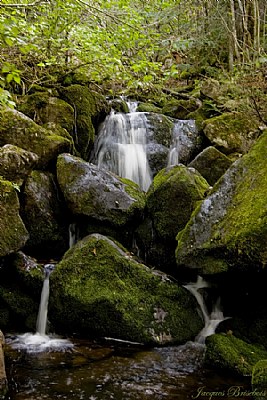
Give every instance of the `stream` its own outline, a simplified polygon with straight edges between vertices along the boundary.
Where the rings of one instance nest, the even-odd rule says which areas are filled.
[[[249,395],[250,387],[249,380],[236,378],[206,369],[203,365],[203,359],[205,346],[194,342],[189,342],[184,345],[149,349],[134,345],[115,342],[108,340],[102,343],[89,342],[82,340],[72,340],[74,346],[64,351],[53,351],[34,353],[30,353],[20,349],[9,349],[6,364],[10,387],[9,400],[32,400],[57,399],[76,400],[80,399],[91,400],[145,400],[206,399],[253,399]],[[13,340],[13,336],[7,336],[7,344]]]

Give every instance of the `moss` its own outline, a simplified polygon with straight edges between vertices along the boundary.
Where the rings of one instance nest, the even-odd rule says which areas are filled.
[[[239,339],[232,335],[216,334],[207,338],[206,343],[207,347],[205,357],[206,364],[210,367],[218,369],[227,370],[237,375],[244,376],[251,376],[253,367],[259,360],[267,357],[267,351],[262,347],[249,344]]]
[[[262,399],[266,399],[267,381],[267,359],[262,359],[264,360],[259,360],[253,367],[252,375],[252,379],[251,383],[252,383],[254,389],[260,390],[265,392],[265,396],[262,397]]]
[[[154,272],[143,265],[134,261],[126,250],[123,251],[108,239],[100,235],[92,235],[85,238],[68,251],[51,276],[51,317],[60,329],[82,333],[90,336],[111,336],[124,339],[148,343],[182,342],[193,336],[199,330],[201,323],[194,307],[194,301],[185,291],[166,279],[163,274]],[[154,313],[162,311],[164,316],[160,317]]]
[[[182,165],[178,165],[170,169],[163,169],[156,175],[150,188],[147,194],[147,206],[149,214],[153,221],[157,234],[162,238],[175,239],[177,232],[184,228],[190,217],[190,216],[198,201],[203,199],[205,193],[209,186],[203,177]]]
[[[96,126],[103,120],[110,110],[110,107],[104,97],[97,93],[92,91],[87,87],[75,84],[61,90],[61,97],[73,107],[75,111],[76,118],[75,122],[77,135],[77,149],[85,159],[88,159],[91,148],[94,141],[95,131]]]
[[[110,102],[111,108],[115,111],[119,113],[127,113],[129,112],[129,108],[126,102],[127,101],[125,101],[121,99],[115,99]]]
[[[203,130],[208,139],[217,147],[227,154],[237,152],[246,153],[258,137],[258,121],[245,114],[235,112],[237,113],[226,113],[216,117],[207,120],[203,122]]]
[[[160,107],[158,107],[151,103],[139,103],[137,109],[138,112],[142,112],[157,113],[161,113],[161,111],[162,111]]]
[[[0,178],[0,257],[2,257],[20,249],[24,245],[28,238],[28,233],[20,217],[19,212],[19,202],[18,197],[14,188],[11,182],[5,181]]]
[[[188,114],[198,109],[198,105],[194,99],[188,100],[176,100],[172,99],[165,104],[162,109],[162,113],[173,118],[180,119],[188,119]]]
[[[215,186],[211,193],[195,211],[186,227],[178,236],[178,246],[176,252],[177,264],[197,265],[202,269],[209,268],[210,257],[214,259],[213,265],[216,266],[216,258],[219,266],[223,263],[226,268],[232,268],[237,270],[265,268],[267,260],[266,244],[267,236],[267,218],[266,209],[267,187],[266,155],[267,139],[267,130],[258,140],[249,153],[233,164]]]
[[[0,112],[0,145],[2,146],[6,144],[12,144],[37,154],[39,156],[38,165],[40,167],[46,167],[52,159],[53,160],[60,152],[70,151],[71,143],[66,138],[53,134],[37,124],[32,120],[23,114],[15,110],[7,109],[2,109]]]
[[[174,121],[170,118],[164,115],[155,113],[148,113],[147,115],[147,119],[151,127],[153,127],[153,137],[156,143],[158,143],[168,148],[170,147],[172,141],[173,133]]]

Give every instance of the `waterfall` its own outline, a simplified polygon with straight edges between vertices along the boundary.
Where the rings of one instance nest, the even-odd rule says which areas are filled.
[[[54,264],[47,264],[44,266],[45,274],[45,278],[43,284],[39,309],[36,326],[36,332],[40,334],[41,335],[45,335],[46,333],[47,319],[48,308],[49,294],[49,277],[54,268]]]
[[[77,225],[75,223],[71,223],[70,225],[69,223],[69,248],[73,247],[73,245],[77,243],[79,234],[79,231]]]
[[[204,344],[207,337],[215,333],[217,326],[223,321],[231,317],[224,317],[222,312],[220,308],[220,300],[218,299],[212,310],[211,314],[209,314],[206,306],[204,300],[204,298],[200,290],[201,289],[210,287],[209,283],[204,280],[200,275],[195,283],[190,283],[183,286],[193,294],[197,301],[201,309],[203,315],[204,321],[204,327],[194,340],[198,343]]]
[[[174,123],[172,142],[169,151],[167,167],[178,165],[180,163],[186,163],[189,154],[193,145],[196,140],[197,128],[194,120],[176,120],[175,125]]]
[[[147,191],[152,181],[151,173],[147,158],[146,150],[147,120],[145,113],[137,112],[130,112],[126,114],[120,113],[115,113],[113,110],[110,115],[105,120],[99,133],[95,144],[93,161],[101,168],[111,171],[121,177],[130,179],[139,185],[142,190]],[[129,109],[136,110],[135,102]]]

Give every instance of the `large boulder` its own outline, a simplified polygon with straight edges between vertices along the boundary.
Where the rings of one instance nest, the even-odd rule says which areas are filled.
[[[206,344],[207,346],[205,356],[205,361],[208,366],[215,369],[228,371],[236,375],[243,376],[251,376],[253,367],[258,361],[267,357],[267,351],[260,346],[249,344],[231,334],[215,334],[210,336],[206,340]]]
[[[75,112],[74,140],[78,150],[84,159],[88,160],[93,143],[95,134],[95,129],[110,111],[110,106],[103,96],[91,90],[88,87],[75,84],[61,89],[60,94],[63,100],[64,100],[72,106]]]
[[[9,144],[7,144],[0,148],[0,174],[3,178],[16,183],[17,184],[22,184],[22,183],[34,168],[38,160],[38,156],[34,153],[25,150],[16,146]]]
[[[0,179],[0,257],[2,257],[18,250],[24,246],[29,236],[27,231],[23,223],[19,213],[20,206],[18,197],[16,191],[11,182]]]
[[[230,166],[232,162],[226,155],[222,153],[213,146],[209,146],[196,156],[196,158],[187,166],[195,168],[206,180],[209,184],[213,186],[217,181],[226,171]]]
[[[111,337],[149,344],[183,343],[193,338],[202,326],[202,321],[198,314],[195,299],[183,288],[172,282],[162,273],[152,270],[134,260],[127,251],[106,237],[98,234],[92,234],[80,241],[66,253],[63,259],[56,267],[50,278],[51,288],[50,308],[49,315],[58,332],[71,333],[75,332],[86,337]]]
[[[259,136],[259,122],[257,119],[243,113],[234,112],[232,113],[226,113],[209,119],[203,122],[203,131],[212,144],[224,153],[227,154],[238,152],[243,154],[247,152]]]
[[[267,189],[267,165],[266,161],[267,131],[265,131],[250,151],[232,165],[214,187],[211,193],[197,208],[193,213],[189,222],[183,231],[177,235],[178,245],[176,251],[176,258],[178,266],[182,265],[192,268],[197,268],[204,273],[209,274],[220,273],[229,269],[238,271],[263,269],[266,265],[267,257],[266,243],[267,239],[267,211],[266,207]]]
[[[181,164],[174,167],[162,169],[155,177],[147,195],[146,205],[148,218],[140,225],[136,232],[136,238],[138,246],[142,251],[142,254],[150,264],[154,265],[169,272],[175,264],[175,249],[177,244],[176,239],[177,233],[183,229],[190,218],[191,214],[198,202],[203,199],[209,188],[208,184],[202,176],[192,168],[188,168]]]
[[[38,125],[31,119],[20,112],[12,109],[0,109],[0,146],[3,146],[7,144],[11,144],[36,154],[39,158],[37,164],[39,168],[45,168],[52,160],[56,159],[57,155],[63,152],[70,152],[72,144],[69,140],[58,135]]]
[[[58,157],[57,168],[57,173],[58,181],[68,207],[71,212],[75,215],[89,217],[99,222],[105,222],[116,227],[120,227],[131,222],[136,221],[142,217],[145,204],[145,195],[136,184],[126,179],[121,178],[90,163],[88,163],[77,157],[72,156],[69,154],[63,154]]]
[[[26,227],[30,235],[26,248],[28,253],[42,259],[47,259],[62,256],[68,247],[68,227],[64,205],[57,187],[55,178],[52,173],[37,171],[33,171],[26,181],[22,194],[22,209],[21,214]]]

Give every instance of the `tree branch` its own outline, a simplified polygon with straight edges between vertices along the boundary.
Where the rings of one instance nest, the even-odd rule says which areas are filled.
[[[41,4],[41,3],[45,3],[48,4],[44,1],[42,0],[38,0],[33,3],[27,4],[0,4],[0,8],[23,8],[34,7]]]

